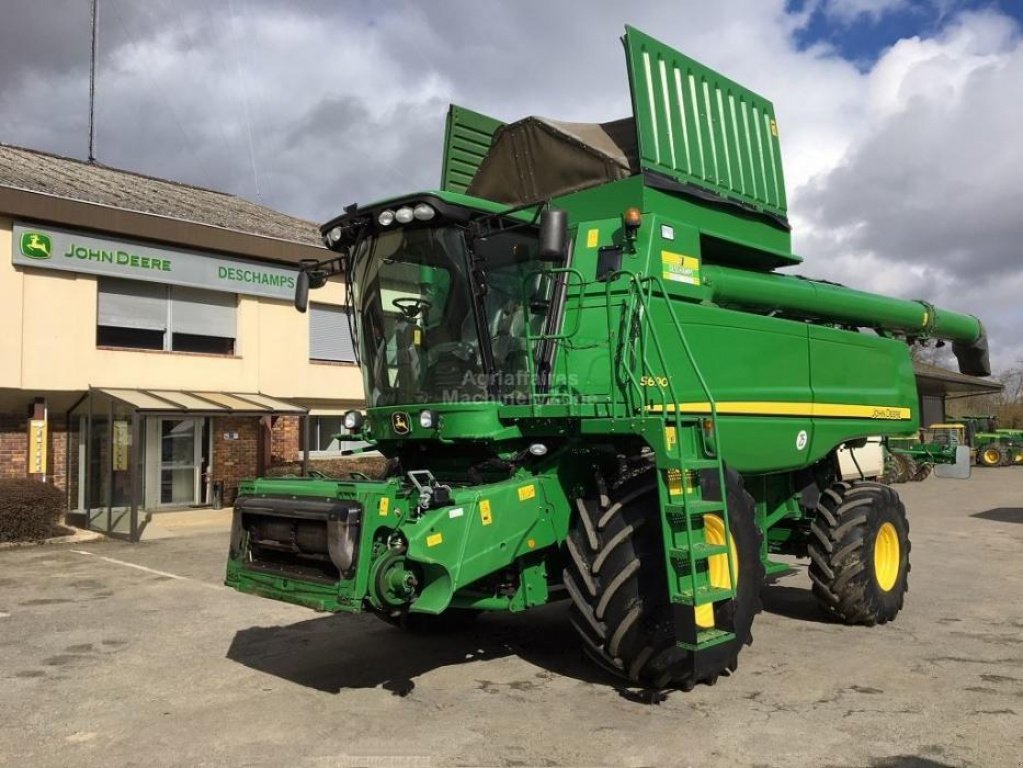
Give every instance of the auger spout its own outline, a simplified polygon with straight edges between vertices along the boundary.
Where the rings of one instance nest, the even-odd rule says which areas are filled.
[[[721,305],[779,312],[783,314],[899,333],[918,338],[931,338],[951,341],[962,373],[979,376],[990,375],[986,333],[981,322],[974,316],[936,307],[925,301],[900,299],[848,288],[840,285],[790,275],[749,271],[715,265],[704,265],[704,284],[712,288],[714,302]]]

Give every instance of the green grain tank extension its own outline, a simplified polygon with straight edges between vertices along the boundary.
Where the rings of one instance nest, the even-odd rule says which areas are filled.
[[[892,620],[902,607],[909,567],[908,523],[897,493],[882,484],[840,481],[835,450],[871,436],[912,435],[919,429],[918,398],[908,343],[929,338],[950,340],[964,373],[988,375],[985,333],[978,319],[919,302],[889,298],[775,271],[801,262],[791,251],[777,124],[772,103],[629,27],[624,39],[634,116],[596,126],[531,118],[508,124],[455,106],[449,113],[441,189],[348,208],[321,229],[333,258],[304,266],[295,302],[304,311],[310,289],[341,278],[349,287],[368,409],[345,415],[346,426],[389,459],[385,479],[268,478],[244,482],[235,509],[226,583],[241,591],[326,611],[371,612],[404,628],[457,625],[484,611],[519,611],[565,598],[584,651],[606,669],[639,685],[688,689],[736,669],[738,653],[749,642],[765,576],[787,569],[775,555],[809,556],[812,590],[826,612],[838,620],[868,625]]]

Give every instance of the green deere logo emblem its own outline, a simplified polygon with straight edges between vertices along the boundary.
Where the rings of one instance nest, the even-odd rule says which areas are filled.
[[[49,236],[43,234],[27,232],[21,235],[20,246],[22,254],[29,258],[42,260],[51,258],[51,240]]]

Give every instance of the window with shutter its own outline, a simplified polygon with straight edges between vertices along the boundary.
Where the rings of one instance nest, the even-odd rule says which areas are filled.
[[[356,360],[347,308],[312,303],[309,310],[310,326],[310,347],[309,356],[311,360],[352,362]]]
[[[191,288],[111,278],[100,278],[98,286],[97,329],[97,345],[102,346],[233,355],[236,335],[237,295]]]

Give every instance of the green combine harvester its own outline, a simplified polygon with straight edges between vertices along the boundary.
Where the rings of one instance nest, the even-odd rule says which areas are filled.
[[[606,669],[644,687],[686,689],[734,670],[758,612],[765,577],[788,569],[775,555],[809,556],[813,594],[827,613],[843,622],[871,625],[895,619],[906,593],[910,546],[905,509],[893,489],[870,481],[840,481],[835,450],[875,436],[914,434],[919,427],[918,396],[908,344],[921,339],[950,340],[963,373],[989,375],[986,335],[978,319],[920,302],[890,298],[776,271],[801,263],[792,252],[777,125],[772,103],[630,27],[624,39],[634,111],[632,118],[596,125],[530,118],[507,124],[455,106],[449,112],[441,189],[350,207],[321,228],[332,258],[303,266],[295,302],[304,311],[310,290],[333,278],[346,280],[365,385],[367,411],[346,413],[344,425],[389,459],[385,479],[265,478],[244,482],[235,507],[226,583],[237,590],[330,612],[371,612],[403,628],[457,626],[483,611],[517,612],[565,598],[584,651]]]

